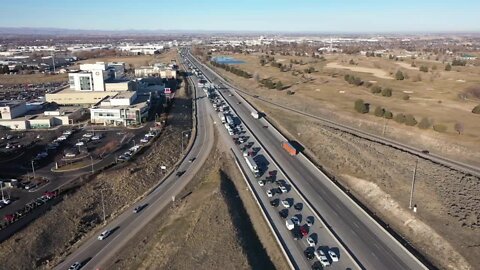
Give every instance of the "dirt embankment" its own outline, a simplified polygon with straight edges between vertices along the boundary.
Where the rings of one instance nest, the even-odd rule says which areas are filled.
[[[265,224],[261,224],[262,218],[259,213],[249,217],[245,208],[254,203],[251,197],[242,203],[244,197],[239,194],[235,185],[244,181],[227,153],[216,150],[209,158],[204,166],[204,170],[189,184],[175,202],[166,209],[133,240],[129,249],[125,249],[109,262],[106,266],[112,269],[261,269],[287,269],[280,252],[268,230]],[[256,223],[255,230],[252,226],[251,219]],[[266,242],[266,249],[261,245]],[[260,226],[260,231],[254,232]]]
[[[168,126],[154,144],[144,153],[133,161],[122,166],[105,171],[78,188],[50,211],[0,245],[0,266],[9,269],[50,269],[55,265],[86,237],[94,233],[94,229],[102,222],[103,217],[100,190],[103,190],[107,220],[123,208],[133,202],[157,183],[164,176],[160,173],[159,166],[166,166],[169,170],[180,157],[181,132],[191,127],[191,99],[179,94],[175,101],[176,106],[171,110],[167,120]]]
[[[338,131],[307,120],[298,121],[298,116],[261,104],[268,116],[273,116],[279,125],[294,138],[306,146],[326,170],[335,175],[340,182],[350,188],[355,196],[386,222],[396,231],[402,235],[430,260],[440,268],[451,269],[472,269],[480,263],[480,179],[433,163],[426,160],[419,159],[416,177],[416,183],[413,203],[419,207],[416,214],[408,209],[411,183],[416,157],[410,154]]]

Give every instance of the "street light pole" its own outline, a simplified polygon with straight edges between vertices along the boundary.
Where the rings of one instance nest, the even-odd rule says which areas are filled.
[[[31,163],[32,167],[33,179],[35,179],[36,178],[34,164],[34,160],[32,160]]]
[[[414,169],[412,179],[411,191],[410,196],[409,205],[409,209],[412,209],[412,205],[414,189],[416,177],[416,172],[418,164],[418,157],[416,160]]]
[[[187,132],[189,132],[192,130],[190,129],[188,130],[182,131],[181,136],[181,144],[182,150],[181,148],[181,152],[182,154],[184,150],[184,146],[183,139],[184,135],[183,134]]]

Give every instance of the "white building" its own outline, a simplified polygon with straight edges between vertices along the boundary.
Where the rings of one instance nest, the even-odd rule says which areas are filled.
[[[27,111],[28,111],[27,106],[25,101],[17,100],[13,100],[15,101],[0,101],[0,119],[5,120],[11,120],[18,117],[25,115]]]
[[[104,100],[98,105],[90,108],[91,123],[96,124],[119,126],[126,126],[137,125],[141,123],[143,118],[148,115],[150,97],[146,95],[140,96],[139,97],[136,92],[127,91],[129,92],[122,92],[115,96]]]

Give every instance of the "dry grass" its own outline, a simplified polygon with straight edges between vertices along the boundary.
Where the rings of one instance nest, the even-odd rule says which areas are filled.
[[[162,62],[170,62],[170,60],[177,58],[177,54],[176,50],[172,49],[157,55],[146,55],[128,56],[106,57],[89,59],[81,61],[80,60],[78,64],[98,62],[124,62],[128,65],[132,65],[134,68],[142,66],[147,66],[155,63]]]
[[[447,72],[442,70],[441,63],[435,63],[437,70],[426,73],[412,70],[402,70],[411,78],[421,76],[423,80],[415,82],[411,79],[401,81],[376,78],[373,74],[335,69],[325,68],[325,64],[332,63],[347,64],[350,59],[354,60],[358,67],[381,69],[390,74],[399,69],[397,62],[388,59],[344,56],[340,55],[328,56],[326,63],[321,61],[314,63],[312,58],[299,57],[295,59],[311,63],[304,65],[293,65],[293,69],[302,70],[312,65],[319,72],[295,76],[290,72],[282,72],[277,68],[267,65],[262,67],[259,62],[258,55],[232,55],[246,62],[237,66],[253,74],[257,73],[260,77],[270,77],[290,86],[288,89],[296,93],[292,96],[287,96],[284,91],[269,90],[259,86],[252,78],[248,80],[219,69],[218,71],[237,85],[252,93],[295,108],[356,126],[363,126],[370,131],[381,133],[384,123],[383,119],[376,117],[372,114],[360,115],[354,111],[353,104],[356,99],[362,99],[371,104],[371,112],[378,106],[385,108],[395,114],[401,113],[414,115],[418,122],[425,117],[430,119],[436,124],[445,124],[448,128],[447,134],[439,134],[431,129],[423,130],[416,127],[409,127],[392,121],[388,122],[387,135],[429,150],[448,155],[453,158],[478,163],[480,148],[478,141],[480,137],[480,122],[477,115],[471,113],[472,108],[479,104],[480,100],[470,99],[459,99],[459,95],[464,93],[467,88],[480,85],[480,67],[455,67],[455,71]],[[389,87],[393,89],[393,96],[389,98],[372,94],[368,88],[363,86],[357,87],[349,84],[343,79],[343,74],[352,74],[361,78],[365,81],[372,81],[383,87]],[[459,135],[453,128],[457,120],[465,126],[463,134]],[[295,57],[276,56],[277,60],[285,58],[286,63]],[[410,97],[410,101],[401,99],[406,92]],[[414,139],[408,136],[415,133]],[[429,63],[430,68],[435,64]]]
[[[381,69],[363,67],[352,65],[349,66],[341,65],[335,62],[331,62],[326,65],[326,68],[343,69],[351,70],[351,71],[363,73],[369,73],[376,77],[380,78],[381,79],[393,79],[389,74],[388,72]]]
[[[68,75],[67,74],[63,74],[49,75],[41,73],[37,73],[39,74],[21,75],[0,75],[0,85],[24,84],[35,84],[46,83],[59,82],[63,82],[67,81],[68,77]]]
[[[211,154],[203,168],[209,168],[202,171],[185,189],[178,197],[177,201],[162,213],[133,240],[132,248],[124,250],[113,259],[105,267],[111,269],[224,269],[227,264],[230,269],[288,269],[281,258],[275,260],[273,265],[254,232],[245,213],[243,203],[239,200],[232,182],[240,182],[239,174],[231,159],[225,156],[227,154],[217,150]],[[268,238],[270,247],[274,241],[268,234],[262,236]],[[251,219],[256,223],[261,220],[261,216],[255,216]],[[274,245],[276,256],[281,256],[280,251]]]

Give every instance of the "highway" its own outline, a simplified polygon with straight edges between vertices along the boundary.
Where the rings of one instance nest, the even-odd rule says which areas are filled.
[[[302,154],[293,157],[281,148],[281,142],[286,139],[264,119],[256,120],[250,116],[252,108],[244,99],[217,74],[197,61],[190,55],[191,59],[197,62],[197,66],[201,68],[202,72],[213,82],[227,89],[232,95],[223,94],[225,98],[245,124],[252,132],[269,155],[280,168],[285,175],[309,203],[335,234],[337,238],[348,250],[354,257],[361,267],[367,269],[426,269],[427,267],[423,264],[386,231],[341,190],[322,172]]]
[[[268,155],[263,149],[250,131],[245,129],[240,121],[236,121],[235,127],[241,127],[242,131],[234,136],[237,137],[240,133],[249,139],[240,145],[235,144],[223,124],[220,124],[220,119],[212,107],[210,110],[213,118],[217,120],[217,126],[220,136],[230,148],[241,166],[243,172],[246,176],[247,180],[261,206],[261,209],[267,217],[267,221],[272,226],[273,232],[279,239],[279,244],[286,254],[287,258],[291,263],[292,268],[297,269],[310,269],[317,259],[308,260],[303,253],[309,246],[306,240],[308,237],[301,237],[295,241],[291,232],[286,227],[285,222],[287,219],[280,216],[278,211],[287,210],[288,218],[295,216],[299,218],[301,224],[308,229],[308,234],[316,240],[315,248],[320,248],[326,252],[330,249],[334,250],[339,256],[341,260],[332,264],[330,269],[360,269],[346,251],[326,227],[318,216],[305,203],[303,199],[297,191],[292,188],[287,178],[272,161]],[[248,167],[244,159],[243,154],[240,147],[249,145],[249,149],[257,149],[254,160],[265,165],[260,178],[255,177]],[[287,186],[288,192],[282,193],[274,192],[274,194],[270,199],[266,194],[267,190],[277,189],[278,185],[269,181],[264,186],[260,186],[257,181],[260,179],[264,180],[269,171],[273,171],[277,172],[275,180],[284,181],[284,185]],[[289,200],[294,204],[300,203],[303,207],[299,210],[292,207],[286,208],[279,203],[283,200]],[[313,218],[313,226],[306,227],[305,222],[307,217]],[[270,203],[272,200],[276,200],[279,205],[273,207]],[[234,119],[238,119],[235,112],[231,111],[230,114]]]
[[[197,174],[208,157],[213,147],[214,141],[214,132],[212,120],[207,114],[207,98],[199,99],[195,98],[197,123],[196,128],[196,136],[191,148],[179,165],[176,171],[186,171],[183,175],[177,176],[175,172],[171,174],[159,183],[155,189],[139,202],[127,209],[121,214],[108,222],[104,228],[98,229],[98,233],[92,235],[76,250],[54,269],[66,269],[75,262],[82,262],[82,269],[93,269],[100,268],[121,249],[127,245],[129,240],[154,218],[171,202],[173,197],[179,194],[184,188]],[[113,233],[103,241],[98,240],[97,237],[104,229],[114,229]],[[133,209],[139,205],[147,205],[144,209],[138,213],[133,213]],[[188,160],[192,158],[196,158],[192,163]]]

